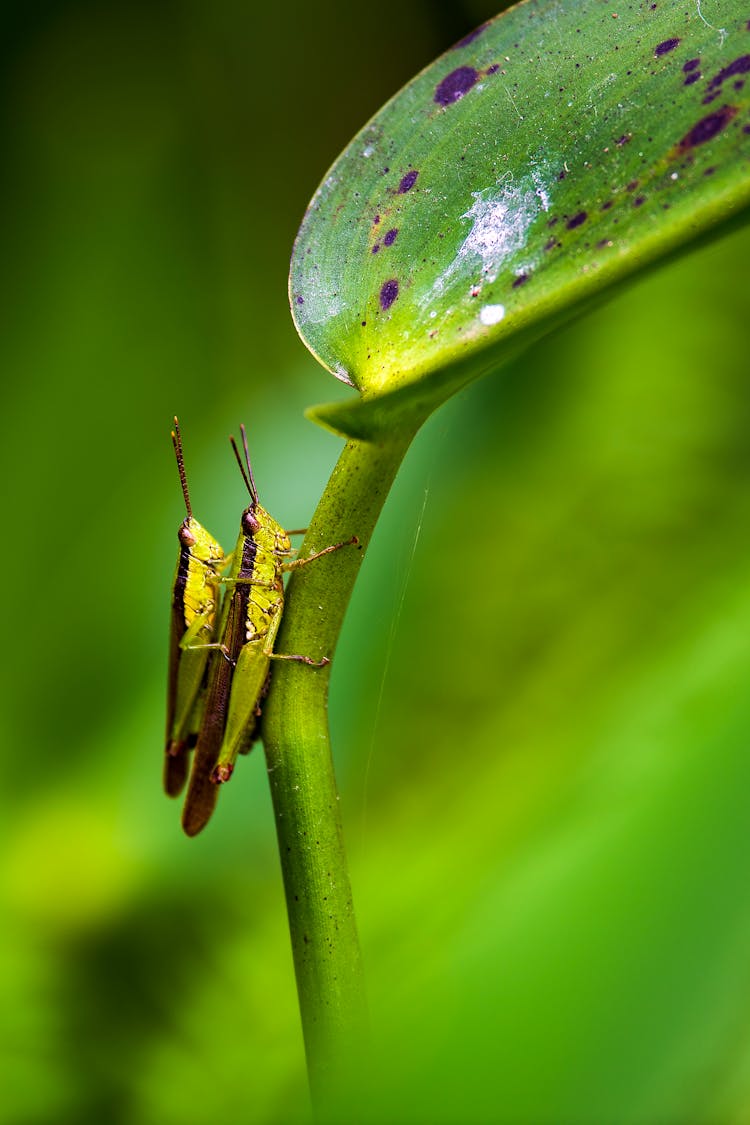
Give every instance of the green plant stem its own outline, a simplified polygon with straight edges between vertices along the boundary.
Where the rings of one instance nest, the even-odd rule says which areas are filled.
[[[317,670],[296,661],[275,661],[271,689],[264,708],[263,735],[275,815],[313,1106],[319,1114],[334,1098],[342,1080],[348,1085],[364,1057],[367,1019],[361,955],[353,907],[327,721],[328,667]],[[357,573],[377,519],[413,434],[378,444],[350,441],[342,452],[307,533],[300,557],[357,535],[359,546],[348,546],[293,572],[288,587],[284,620],[275,648],[278,653],[299,653],[317,658],[332,657]]]

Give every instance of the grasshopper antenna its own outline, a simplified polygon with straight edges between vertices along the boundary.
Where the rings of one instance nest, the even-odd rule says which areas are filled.
[[[251,493],[257,504],[258,498],[257,488],[255,483],[249,454],[246,430],[244,424],[240,425],[242,437],[246,464],[250,481],[252,486]]]
[[[174,429],[171,433],[171,436],[177,462],[179,474],[188,517],[192,519],[192,512],[184,463],[182,440],[177,417],[175,415],[174,420]]]
[[[234,437],[230,435],[230,441],[244,481],[252,499],[254,504],[258,504],[258,495],[250,461],[245,427],[242,423],[240,427],[242,436],[245,458],[244,465],[241,457]]]

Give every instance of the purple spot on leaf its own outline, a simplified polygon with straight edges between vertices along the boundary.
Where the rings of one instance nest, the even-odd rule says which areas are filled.
[[[630,142],[631,138],[632,139],[630,134],[623,134],[616,142],[617,146],[622,146]]]
[[[528,282],[529,278],[529,274],[525,273],[522,273],[516,276],[512,284],[513,289],[518,288]]]
[[[389,248],[394,242],[398,234],[398,228],[392,228],[387,231],[383,239],[384,245]]]
[[[639,195],[634,199],[633,204],[634,207],[641,207],[646,200],[646,196]]]
[[[685,73],[689,73],[693,71],[699,67],[700,63],[700,58],[696,57],[689,60],[685,62],[682,69]]]
[[[700,71],[696,71],[691,73],[685,78],[684,85],[689,86],[700,80],[702,76]]]
[[[403,176],[400,182],[398,190],[398,194],[404,194],[410,191],[413,187],[418,177],[419,173],[417,170],[412,170]]]
[[[567,228],[572,230],[578,227],[584,223],[588,216],[586,211],[581,211],[568,220],[567,224]]]
[[[447,106],[454,103],[466,94],[475,84],[479,77],[477,70],[468,66],[463,66],[456,69],[446,76],[437,86],[434,96],[434,100],[438,105]]]
[[[304,303],[304,299],[300,294],[296,299],[296,303],[299,305],[303,305]]]
[[[682,138],[677,147],[679,152],[684,152],[692,148],[710,141],[723,130],[737,113],[737,107],[725,106],[719,110],[704,117]]]
[[[726,79],[750,72],[750,53],[739,57],[722,69],[711,81],[708,86],[708,91],[711,92],[719,89]]]
[[[491,75],[495,73],[500,69],[499,64],[492,64],[486,71],[487,75]]]
[[[472,43],[481,35],[488,25],[487,21],[464,37],[455,44],[453,50],[462,48]]]
[[[380,304],[383,311],[387,311],[393,304],[397,298],[399,293],[399,285],[397,279],[389,279],[382,285],[379,296]]]
[[[380,248],[380,243],[375,243],[372,248],[371,253],[374,254],[378,253],[381,247]]]
[[[674,50],[681,42],[680,38],[675,37],[663,41],[655,47],[654,52],[655,57],[660,57]]]

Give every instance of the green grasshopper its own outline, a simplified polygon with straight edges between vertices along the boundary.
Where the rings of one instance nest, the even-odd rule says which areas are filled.
[[[209,652],[207,646],[213,639],[220,592],[220,575],[229,563],[220,545],[193,516],[187,482],[179,423],[175,416],[172,437],[187,514],[177,531],[180,548],[173,586],[170,632],[166,740],[164,771],[164,789],[169,796],[177,796],[183,788],[187,773],[187,751],[193,745],[198,728],[202,695]]]
[[[244,465],[234,437],[230,441],[251,500],[241,515],[240,531],[229,575],[223,580],[227,585],[216,635],[219,640],[205,646],[214,649],[209,664],[202,719],[182,819],[183,830],[191,837],[204,828],[216,804],[219,786],[231,777],[238,753],[249,750],[260,711],[260,704],[268,681],[272,659],[293,660],[318,668],[331,663],[327,657],[317,661],[308,656],[277,654],[272,651],[281,621],[284,604],[283,574],[349,544],[357,544],[357,538],[324,549],[303,559],[288,560],[292,552],[289,534],[260,505],[249,456],[245,426],[241,427],[244,452]]]

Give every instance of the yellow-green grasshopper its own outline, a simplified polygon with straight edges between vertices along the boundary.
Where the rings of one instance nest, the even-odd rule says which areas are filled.
[[[187,775],[188,751],[194,743],[199,724],[202,694],[209,652],[208,646],[213,639],[220,596],[220,575],[229,563],[220,545],[193,516],[187,482],[179,423],[175,416],[172,438],[186,509],[186,517],[178,528],[179,555],[173,584],[170,631],[164,788],[168,795],[175,796],[182,790]]]
[[[356,536],[345,544],[336,544],[303,559],[288,560],[292,552],[289,534],[260,505],[249,456],[244,424],[241,429],[244,451],[244,464],[233,437],[231,443],[251,500],[241,515],[240,531],[229,575],[224,580],[227,586],[213,648],[209,666],[202,719],[182,817],[183,830],[190,836],[196,835],[206,824],[215,807],[219,785],[231,777],[238,753],[248,748],[273,659],[293,660],[318,668],[330,663],[327,657],[317,661],[308,656],[276,654],[272,651],[284,608],[283,574],[349,544],[357,544]]]

